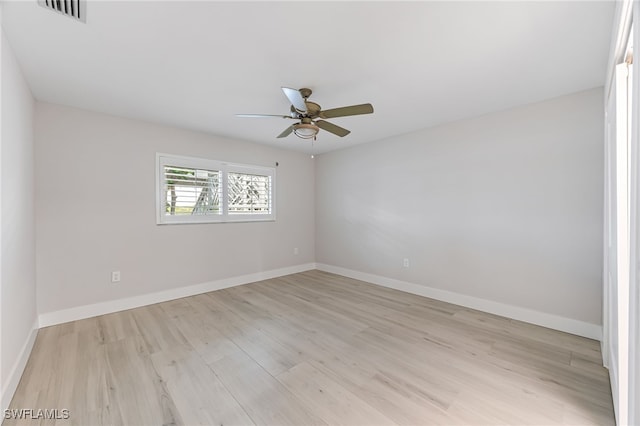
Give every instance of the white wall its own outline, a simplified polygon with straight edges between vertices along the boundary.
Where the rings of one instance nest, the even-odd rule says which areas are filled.
[[[199,133],[60,106],[38,103],[36,108],[37,300],[39,314],[45,315],[72,308],[164,291],[239,276],[312,263],[314,259],[314,162],[308,155]],[[156,152],[207,158],[238,163],[272,166],[277,162],[277,218],[276,222],[174,225],[156,225],[155,198]],[[122,280],[119,284],[110,284],[111,271],[121,270]],[[293,255],[294,246],[299,248],[299,255]]]
[[[2,409],[7,407],[17,385],[33,343],[37,326],[36,303],[34,196],[34,147],[33,138],[34,100],[3,32],[1,37],[1,103],[0,180],[0,233],[1,239],[0,270],[0,380]]]
[[[598,330],[601,324],[602,283],[603,91],[598,88],[547,101],[453,123],[316,157],[316,261],[320,263],[498,303],[575,321]],[[403,268],[403,258],[409,258],[410,268]]]

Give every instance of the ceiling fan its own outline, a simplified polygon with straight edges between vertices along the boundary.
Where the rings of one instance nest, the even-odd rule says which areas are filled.
[[[320,129],[327,131],[341,137],[348,135],[350,131],[341,127],[324,120],[330,118],[349,116],[373,113],[373,107],[370,103],[336,108],[323,111],[317,103],[307,100],[312,93],[312,89],[302,88],[298,90],[284,87],[282,87],[283,92],[291,103],[290,115],[249,114],[236,114],[237,117],[259,118],[268,117],[277,117],[298,120],[298,122],[286,128],[277,138],[283,138],[293,133],[297,136],[303,139],[315,139]]]

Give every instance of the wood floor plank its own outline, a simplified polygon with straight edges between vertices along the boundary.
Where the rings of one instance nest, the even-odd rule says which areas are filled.
[[[599,342],[320,271],[310,271],[41,329],[10,408],[70,409],[70,420],[4,420],[3,425],[135,425],[248,424],[271,425],[357,424],[446,425],[615,425],[607,370],[602,367]]]
[[[290,391],[301,399],[309,411],[317,415],[329,425],[391,425],[395,423],[354,394],[304,361],[276,378]]]
[[[296,365],[299,360],[299,353],[293,349],[272,338],[260,328],[261,319],[255,320],[249,320],[242,312],[234,311],[227,311],[221,314],[221,320],[217,326],[224,336],[225,336],[245,352],[257,363],[269,373],[276,375]],[[226,300],[224,295],[219,295],[216,299],[216,304],[221,300]]]
[[[316,413],[309,412],[298,398],[242,351],[214,362],[210,366],[226,387],[245,409],[255,424],[281,425],[318,425],[327,424],[314,414]]]
[[[190,425],[248,425],[253,423],[245,411],[227,390],[210,368],[196,352],[186,347],[174,347],[167,350],[160,351],[151,355],[152,362],[168,393],[181,415],[182,423]]]
[[[191,310],[190,313],[172,318],[171,321],[184,338],[206,363],[209,363],[235,353],[238,348],[235,343],[220,332],[216,326],[218,324],[211,315]]]
[[[118,410],[124,425],[143,424],[160,424],[165,425],[184,424],[178,411],[160,376],[154,368],[149,354],[144,343],[140,337],[136,336],[105,344],[108,367],[108,374],[107,378],[109,398],[113,403],[114,409]]]
[[[134,320],[148,352],[153,353],[161,350],[165,348],[177,345],[188,344],[185,338],[177,329],[174,324],[170,322],[168,317],[159,304],[157,304],[131,310],[131,314]]]

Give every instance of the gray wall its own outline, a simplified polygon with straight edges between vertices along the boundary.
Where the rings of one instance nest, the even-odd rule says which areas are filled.
[[[36,111],[36,163],[38,312],[42,314],[69,308],[147,294],[205,282],[314,262],[314,164],[308,155],[199,133],[60,106],[38,103]],[[157,152],[206,158],[238,163],[272,166],[277,162],[277,218],[276,222],[172,225],[156,225],[155,164]],[[110,272],[120,270],[123,280],[118,284],[110,284]],[[299,248],[299,255],[293,255],[294,246]]]
[[[602,89],[598,88],[539,103],[449,124],[316,157],[316,262],[372,274],[595,324],[601,324],[602,280],[603,115]],[[410,268],[403,268],[403,258],[409,258]]]
[[[35,231],[34,212],[34,145],[33,138],[34,100],[3,32],[1,37],[1,91],[0,188],[0,232],[1,240],[0,265],[0,377],[2,409],[6,408],[20,377],[33,340],[33,330],[36,325]]]

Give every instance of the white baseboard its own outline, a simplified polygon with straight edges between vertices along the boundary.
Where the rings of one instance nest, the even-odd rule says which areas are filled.
[[[597,340],[602,340],[602,327],[598,325],[555,315],[520,307],[439,289],[349,269],[336,266],[318,263],[316,266],[318,270],[324,271],[368,282],[382,286],[434,299],[474,309],[537,325]]]
[[[233,277],[152,293],[121,299],[80,306],[62,310],[39,314],[39,326],[44,327],[116,312],[190,296],[268,279],[315,269],[315,263],[308,263],[299,265]]]
[[[208,292],[315,269],[333,273],[406,292],[514,319],[597,340],[602,339],[602,327],[598,325],[542,312],[430,287],[326,264],[307,263],[278,269],[222,279],[148,294],[45,313],[39,315],[39,328],[116,312]]]
[[[38,320],[36,319],[29,334],[19,354],[18,358],[10,371],[6,381],[2,385],[0,397],[2,412],[8,408],[19,383],[34,345],[38,330]]]

